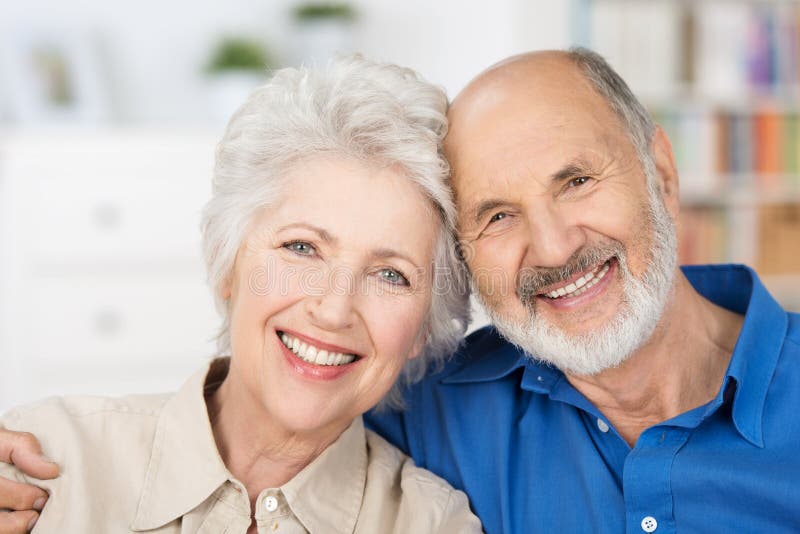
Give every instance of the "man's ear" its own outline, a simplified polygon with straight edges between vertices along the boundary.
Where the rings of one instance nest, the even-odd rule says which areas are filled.
[[[664,204],[674,220],[676,220],[680,209],[679,196],[679,179],[672,148],[669,140],[664,131],[660,126],[656,125],[653,136],[652,147],[657,181]]]

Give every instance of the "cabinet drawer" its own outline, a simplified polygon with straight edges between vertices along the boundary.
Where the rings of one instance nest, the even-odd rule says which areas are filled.
[[[156,277],[43,277],[32,278],[31,297],[24,302],[27,317],[19,325],[27,331],[18,333],[21,337],[17,346],[27,353],[24,357],[40,360],[120,363],[140,361],[149,363],[189,354],[201,357],[213,354],[212,338],[218,323],[212,299],[202,280],[202,273]]]
[[[213,164],[213,144],[205,142],[174,143],[119,142],[111,145],[75,144],[52,148],[27,146],[6,153],[4,168],[5,179],[19,184],[17,199],[19,231],[24,233],[25,252],[33,262],[48,264],[86,262],[115,263],[153,258],[199,258],[199,224],[201,210],[209,195]]]

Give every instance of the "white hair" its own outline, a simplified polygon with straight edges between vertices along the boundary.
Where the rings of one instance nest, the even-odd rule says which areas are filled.
[[[447,130],[447,97],[441,89],[425,81],[414,71],[394,65],[372,62],[357,55],[332,60],[325,69],[287,68],[276,71],[268,82],[256,89],[232,117],[217,148],[211,200],[204,209],[202,221],[203,247],[208,278],[222,322],[216,343],[220,354],[230,353],[231,347],[227,302],[222,297],[222,289],[231,277],[236,254],[255,215],[274,203],[285,186],[287,172],[302,161],[321,156],[353,158],[368,164],[399,167],[424,192],[437,216],[440,229],[434,253],[433,289],[430,307],[424,325],[425,345],[421,357],[407,361],[400,380],[380,404],[401,408],[402,402],[399,386],[420,380],[431,366],[438,366],[457,349],[469,320],[469,288],[466,270],[456,251],[455,230],[455,209],[448,181],[449,168],[440,147]]]

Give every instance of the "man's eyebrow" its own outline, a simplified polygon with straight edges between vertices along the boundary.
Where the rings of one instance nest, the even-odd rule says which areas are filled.
[[[476,224],[482,220],[487,213],[496,209],[499,207],[507,205],[509,203],[503,199],[490,198],[482,201],[471,210],[472,215],[468,218]]]
[[[565,165],[551,175],[551,180],[554,184],[583,174],[591,173],[591,165],[585,158],[576,158]]]
[[[315,233],[324,241],[330,243],[336,243],[338,240],[327,231],[319,227],[306,223],[292,223],[281,227],[276,232],[281,232],[285,230],[296,228],[302,228],[311,231]]]

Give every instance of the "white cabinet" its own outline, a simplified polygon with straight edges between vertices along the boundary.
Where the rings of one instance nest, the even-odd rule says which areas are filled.
[[[214,351],[213,338],[218,321],[205,279],[200,250],[199,213],[209,195],[216,137],[210,133],[130,131],[66,131],[7,133],[0,136],[0,410],[47,395],[71,393],[118,394],[176,389]]]

